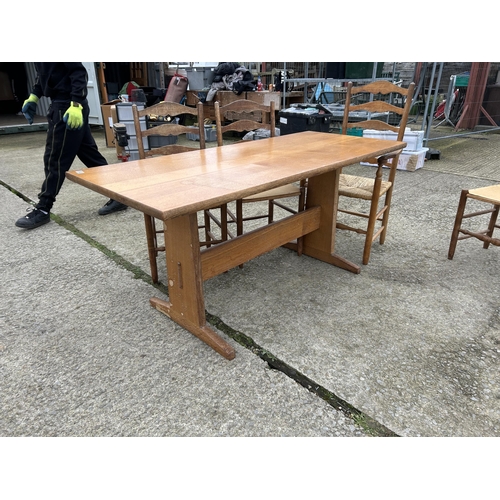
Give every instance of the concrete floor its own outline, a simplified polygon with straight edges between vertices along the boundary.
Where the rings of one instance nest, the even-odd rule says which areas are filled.
[[[30,232],[13,226],[31,200],[36,200],[42,181],[44,132],[0,136],[2,267],[0,365],[3,383],[0,436],[347,436],[500,436],[500,319],[498,267],[499,248],[482,249],[480,241],[460,241],[454,260],[446,257],[460,190],[500,182],[500,136],[492,133],[432,141],[432,147],[441,151],[441,160],[430,160],[418,172],[398,172],[387,240],[383,246],[375,244],[369,263],[358,276],[281,248],[204,283],[208,320],[236,348],[236,359],[229,362],[148,305],[149,296],[165,297],[167,288],[150,284],[142,214],[131,209],[102,218],[95,214],[106,198],[66,181],[54,208],[52,223]],[[336,252],[361,265],[362,239],[359,235],[338,233]],[[103,130],[95,129],[93,134],[109,162],[117,162],[114,149],[105,147]],[[356,165],[349,172],[366,173],[371,167]],[[162,264],[159,277],[165,284],[166,270]],[[436,132],[444,136],[451,131],[444,128]]]

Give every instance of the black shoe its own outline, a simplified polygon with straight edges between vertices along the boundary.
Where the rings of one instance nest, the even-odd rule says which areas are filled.
[[[50,213],[44,212],[37,208],[33,208],[29,207],[27,210],[29,213],[25,216],[17,220],[15,224],[18,227],[28,229],[32,229],[40,226],[49,222],[50,220]]]
[[[98,210],[98,214],[101,215],[106,215],[115,212],[124,210],[128,208],[127,205],[121,203],[117,201],[110,199],[105,205]]]

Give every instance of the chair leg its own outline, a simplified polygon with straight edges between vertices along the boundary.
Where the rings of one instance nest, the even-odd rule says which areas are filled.
[[[365,243],[363,253],[363,257],[362,261],[364,265],[367,265],[369,262],[373,241],[373,237],[374,227],[372,226],[371,217],[369,220],[369,224],[368,229],[366,235]]]
[[[150,263],[151,275],[153,283],[158,283],[158,271],[156,257],[157,257],[156,244],[156,235],[154,218],[144,213],[144,218],[145,224],[147,241],[148,249],[148,255]]]
[[[369,263],[370,256],[373,243],[373,237],[375,229],[377,222],[377,216],[378,204],[374,199],[370,208],[370,212],[369,216],[367,229],[365,237],[365,243],[363,253],[363,264],[366,265]]]
[[[498,217],[500,206],[500,205],[494,205],[494,207],[490,220],[488,227],[487,233],[486,233],[489,238],[493,238],[493,232],[496,226],[496,222]],[[483,247],[484,249],[488,249],[489,245],[490,245],[491,241],[485,241]]]
[[[458,239],[459,233],[461,226],[463,217],[465,210],[468,194],[468,190],[462,190],[457,210],[454,226],[451,237],[449,249],[448,254],[448,259],[451,260],[453,259]]]
[[[221,232],[221,240],[223,241],[227,241],[228,239],[228,209],[227,204],[224,204],[220,206],[220,210]]]
[[[269,200],[268,203],[268,224],[271,224],[274,220],[274,205],[273,200]]]
[[[204,222],[205,236],[205,240],[207,243],[207,247],[208,249],[211,245],[210,243],[211,239],[210,235],[211,231],[211,222],[209,212],[209,210],[204,210]]]
[[[299,213],[305,210],[306,193],[307,183],[307,179],[305,179],[300,181],[300,193],[298,201],[298,211]],[[303,236],[297,239],[297,252],[298,256],[301,256],[303,252],[303,240],[304,240]]]
[[[382,221],[383,229],[380,235],[380,241],[379,239],[380,244],[384,244],[388,226],[389,214],[392,197],[392,186],[386,194],[385,201],[385,206],[387,207],[383,215]]]
[[[372,199],[371,201],[369,215],[367,228],[365,238],[366,236],[365,242],[362,261],[364,265],[368,264],[371,252],[371,248],[373,243],[373,237],[375,230],[377,222],[377,217],[379,202],[379,196],[381,183],[382,173],[382,167],[379,165],[376,175],[374,186]]]
[[[237,228],[237,236],[239,236],[243,234],[243,203],[241,199],[236,201],[236,214],[237,222],[236,220]]]

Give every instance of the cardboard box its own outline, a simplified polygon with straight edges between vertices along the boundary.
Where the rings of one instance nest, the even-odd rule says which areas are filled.
[[[101,104],[101,113],[102,113],[104,129],[105,129],[106,143],[107,147],[114,147],[113,119],[112,116],[112,107],[121,101],[117,99],[103,104]]]
[[[425,160],[426,154],[429,148],[423,148],[418,151],[403,151],[400,155],[398,161],[397,170],[403,170],[412,172],[423,167]],[[359,163],[362,165],[372,166],[376,167],[378,165],[364,162]]]

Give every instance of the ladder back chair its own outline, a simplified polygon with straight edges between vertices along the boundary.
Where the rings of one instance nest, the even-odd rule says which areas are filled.
[[[452,260],[455,253],[457,242],[472,237],[483,241],[483,248],[487,249],[491,243],[496,246],[500,246],[500,239],[493,237],[494,228],[500,228],[497,220],[500,208],[500,184],[469,190],[462,190],[459,201],[454,226],[451,237],[448,255],[448,259]],[[465,227],[463,220],[488,214],[491,214],[487,228],[471,230]],[[466,213],[466,205],[469,198],[485,204],[488,206],[481,210],[477,210]],[[476,218],[475,222],[480,222]]]
[[[369,262],[372,245],[378,238],[381,245],[385,242],[387,230],[391,203],[398,161],[401,151],[367,161],[377,165],[371,177],[351,175],[341,173],[339,183],[339,207],[338,212],[363,219],[365,223],[357,225],[353,222],[337,221],[336,229],[353,231],[365,235],[365,241],[362,261],[365,266]],[[342,127],[342,134],[348,134],[349,129],[355,128],[392,131],[397,134],[396,140],[403,141],[405,131],[412,102],[414,83],[410,84],[407,89],[398,86],[387,81],[373,81],[363,86],[353,87],[352,81],[348,83]],[[381,120],[371,119],[370,113],[391,113],[400,118],[399,125],[395,126]],[[346,206],[346,201],[341,198],[358,199],[370,206],[363,212],[361,208],[349,210]],[[349,123],[349,113],[360,111],[367,112],[367,120]],[[401,108],[388,100],[395,95],[400,95],[404,104]],[[369,101],[353,105],[353,101],[369,94],[373,96]]]
[[[197,107],[193,108],[174,102],[161,102],[140,111],[136,105],[132,105],[132,111],[138,146],[139,159],[145,159],[154,156],[176,154],[201,149],[205,149],[204,116],[202,103],[198,103]],[[159,252],[165,252],[165,244],[159,242],[158,235],[163,233],[163,223],[159,230],[155,218],[144,213],[147,241],[152,281],[158,283],[158,272],[157,259]],[[144,148],[143,139],[153,137],[170,137],[169,141],[162,140],[158,142],[172,142],[172,143],[151,147],[151,140],[149,151]],[[187,133],[197,135],[199,139],[199,145],[195,146],[186,145],[187,141],[177,143],[178,139],[185,137]],[[187,126],[179,122],[181,117],[187,116],[193,116],[197,121],[198,127]],[[226,213],[226,205],[220,207],[222,220]],[[223,233],[219,240],[212,240],[212,245],[228,237]],[[152,122],[159,125],[148,128]],[[200,242],[201,247],[207,242]]]
[[[244,222],[260,219],[267,219],[268,224],[273,222],[275,213],[273,208],[278,207],[292,214],[304,210],[305,204],[306,181],[302,181],[299,185],[291,184],[240,199],[236,201],[236,214],[228,210],[227,222],[236,224],[238,236],[244,233]],[[217,142],[218,146],[222,146],[224,134],[231,132],[246,132],[255,131],[260,129],[269,130],[270,137],[275,137],[275,103],[271,101],[270,105],[264,105],[246,100],[238,100],[223,106],[217,101],[214,104],[214,108],[216,124]],[[267,210],[263,213],[244,216],[243,210],[244,204],[267,202]],[[297,208],[292,208],[279,201],[286,198],[297,198]],[[297,250],[301,255],[301,238],[297,243],[288,245]],[[212,217],[213,222],[220,223]]]

